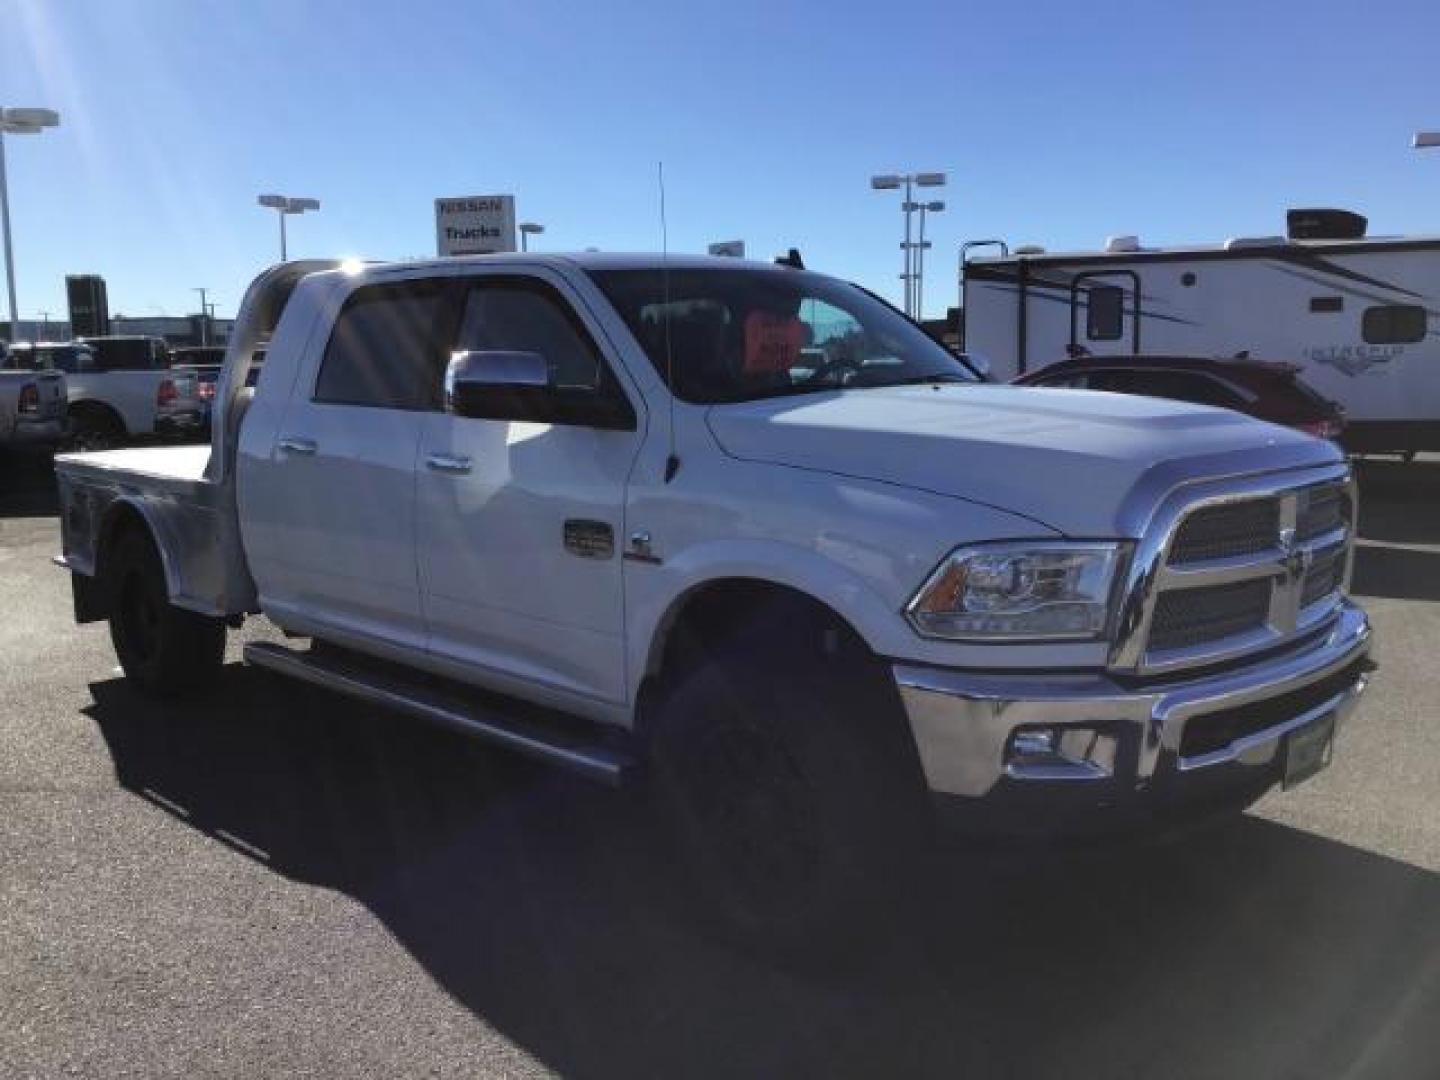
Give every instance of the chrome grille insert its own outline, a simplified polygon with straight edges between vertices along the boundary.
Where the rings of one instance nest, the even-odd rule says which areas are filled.
[[[1313,563],[1305,577],[1300,604],[1301,608],[1306,608],[1338,591],[1343,583],[1345,563],[1345,546],[1341,544],[1317,553]]]
[[[1343,489],[1336,484],[1306,489],[1297,512],[1296,534],[1298,539],[1310,540],[1348,525],[1348,500]]]
[[[1195,647],[1258,629],[1264,625],[1270,609],[1272,588],[1270,579],[1256,579],[1229,584],[1169,591],[1159,596],[1151,628],[1150,649],[1159,652]]]
[[[1199,510],[1187,517],[1179,529],[1171,546],[1169,560],[1172,565],[1257,554],[1275,546],[1279,527],[1279,503],[1275,500],[1248,500],[1216,505]]]

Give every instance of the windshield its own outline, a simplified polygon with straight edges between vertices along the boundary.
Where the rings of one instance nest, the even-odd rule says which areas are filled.
[[[749,266],[661,270],[656,268],[591,270],[591,275],[621,315],[662,378],[681,399],[697,403],[731,402],[800,393],[880,387],[932,381],[976,382],[976,374],[902,315],[856,285],[789,268]]]

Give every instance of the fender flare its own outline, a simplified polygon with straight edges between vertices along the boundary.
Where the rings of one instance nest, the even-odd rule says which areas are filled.
[[[808,549],[774,540],[729,539],[690,548],[660,568],[666,579],[664,586],[654,591],[628,616],[628,635],[637,644],[629,660],[632,700],[636,700],[644,680],[659,671],[669,634],[683,608],[697,592],[723,581],[749,581],[791,590],[832,611],[877,655],[886,656],[892,643],[887,631],[892,623],[897,633],[905,631],[900,613],[861,576],[837,562]]]
[[[94,580],[104,583],[111,551],[116,539],[128,522],[138,518],[139,526],[145,530],[160,559],[166,582],[168,598],[172,604],[182,594],[183,578],[170,553],[169,545],[165,541],[167,534],[160,516],[142,500],[121,494],[106,507],[97,531]]]

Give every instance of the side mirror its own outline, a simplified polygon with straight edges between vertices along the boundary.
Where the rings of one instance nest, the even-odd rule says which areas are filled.
[[[444,393],[446,410],[460,416],[484,419],[528,419],[551,384],[547,362],[541,354],[533,352],[493,351],[461,351],[453,353],[445,374]]]
[[[637,430],[636,415],[620,389],[603,380],[599,385],[566,386],[556,379],[544,354],[526,351],[483,350],[454,352],[447,367],[444,386],[444,407],[449,413],[466,418],[571,425],[607,430]]]

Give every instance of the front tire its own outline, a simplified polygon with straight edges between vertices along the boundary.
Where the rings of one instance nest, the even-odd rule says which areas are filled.
[[[121,535],[112,557],[110,633],[115,652],[128,679],[148,695],[164,698],[193,693],[212,684],[224,659],[225,623],[171,605],[161,559],[149,537],[136,528]]]
[[[791,639],[750,626],[660,692],[653,716],[651,747],[652,782],[657,808],[702,901],[727,932],[744,940],[789,950],[828,947],[850,938],[868,914],[894,915],[886,901],[909,872],[929,833],[923,779],[893,691],[867,650],[852,639],[828,657],[818,645],[826,633],[809,634],[783,619]],[[796,636],[817,644],[796,646]]]

